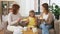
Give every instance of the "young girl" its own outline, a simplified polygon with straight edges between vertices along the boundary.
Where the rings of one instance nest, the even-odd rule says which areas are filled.
[[[26,26],[31,27],[36,27],[37,25],[37,18],[36,18],[34,10],[31,10],[29,13],[29,17],[27,19],[28,25]]]

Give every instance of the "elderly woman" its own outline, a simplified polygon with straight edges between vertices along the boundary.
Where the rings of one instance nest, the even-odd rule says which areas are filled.
[[[21,16],[19,12],[18,13],[20,6],[18,4],[14,4],[13,3],[11,12],[9,12],[8,17],[8,23],[7,30],[8,30],[12,32],[14,33],[12,34],[19,34],[17,33],[21,34],[21,32],[20,32],[22,28],[22,27],[18,25],[21,20]]]
[[[45,3],[41,5],[43,6],[42,7],[43,11],[40,15],[39,19],[41,20],[40,28],[42,29],[42,34],[49,34],[49,29],[52,28],[52,23],[54,19],[54,18],[53,14],[49,11],[48,6],[48,5],[49,4]]]

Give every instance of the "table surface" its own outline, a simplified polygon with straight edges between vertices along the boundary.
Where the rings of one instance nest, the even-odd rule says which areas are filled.
[[[4,30],[0,30],[0,34],[4,34]]]
[[[38,34],[38,32],[35,32],[35,33],[31,30],[26,30],[28,31],[23,31],[23,34]]]

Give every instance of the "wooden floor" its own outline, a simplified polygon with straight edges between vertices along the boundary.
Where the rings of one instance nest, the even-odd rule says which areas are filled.
[[[4,30],[2,30],[1,29],[0,34],[4,34]]]

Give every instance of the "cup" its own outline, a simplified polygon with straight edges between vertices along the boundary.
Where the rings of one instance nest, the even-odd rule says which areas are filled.
[[[32,28],[33,33],[37,32],[37,28]]]
[[[24,27],[24,31],[27,31],[27,27]]]

